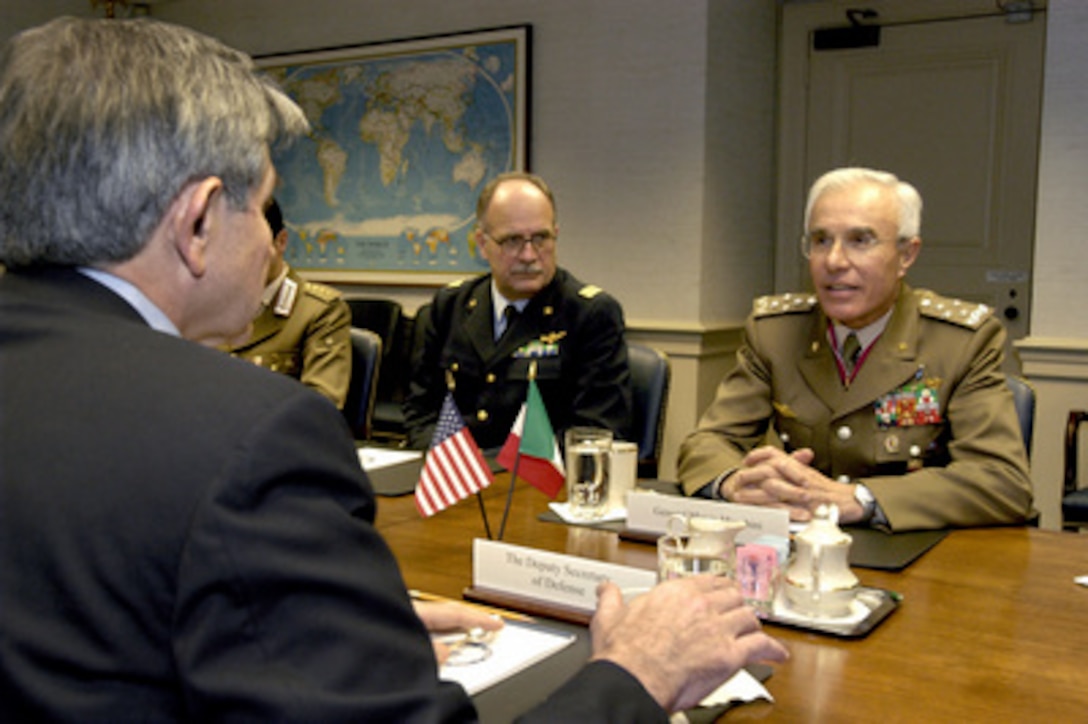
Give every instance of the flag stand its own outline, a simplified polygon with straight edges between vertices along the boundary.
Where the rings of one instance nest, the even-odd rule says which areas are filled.
[[[512,502],[512,498],[516,482],[518,469],[521,458],[521,450],[519,445],[511,473],[511,477],[503,514],[499,529],[498,540],[502,541],[508,517]],[[537,368],[536,360],[532,360],[530,363],[527,377],[530,382],[535,380]]]
[[[498,540],[502,541],[506,524],[511,506],[513,493],[517,477],[517,472],[521,457],[520,449],[515,458],[515,462],[513,467],[502,519],[501,522],[498,535]]]
[[[476,492],[476,497],[479,505],[484,526],[488,540],[493,540],[492,534],[489,524],[488,517],[481,492]],[[505,526],[506,517],[504,512],[503,522],[502,520],[503,526]],[[502,534],[502,530],[500,529],[499,541],[501,540]]]

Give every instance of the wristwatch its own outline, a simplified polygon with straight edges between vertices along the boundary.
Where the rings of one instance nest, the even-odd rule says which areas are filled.
[[[876,500],[872,493],[864,484],[856,483],[854,486],[854,498],[861,506],[863,510],[863,520],[868,521],[872,518],[876,507]]]
[[[728,497],[723,494],[722,488],[725,481],[738,468],[731,468],[718,475],[712,482],[712,497],[723,501],[730,502]]]

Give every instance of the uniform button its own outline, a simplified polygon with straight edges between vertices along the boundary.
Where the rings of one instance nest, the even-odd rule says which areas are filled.
[[[781,433],[780,435],[780,439],[784,444],[789,443],[790,439],[790,437],[788,433]]]
[[[459,370],[459,365],[457,362],[453,362],[450,367],[451,371],[456,372]]]
[[[488,373],[485,378],[487,383],[494,383],[496,380],[496,375],[493,373]]]
[[[476,416],[478,421],[482,422],[486,422],[489,416],[488,412],[483,409],[477,411]]]
[[[844,425],[837,429],[836,434],[839,439],[843,441],[849,440],[852,436],[852,431],[850,427]]]
[[[919,457],[921,454],[921,448],[917,445],[912,445],[909,450],[910,455],[913,457]]]
[[[844,474],[837,477],[837,482],[847,484],[851,482],[850,476]]]

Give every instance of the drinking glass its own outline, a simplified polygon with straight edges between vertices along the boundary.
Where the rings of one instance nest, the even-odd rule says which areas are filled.
[[[610,464],[610,452],[613,436],[611,431],[602,428],[584,427],[574,427],[566,431],[565,440],[566,480],[567,485],[569,514],[573,519],[588,521],[601,519],[606,511],[608,504]]]

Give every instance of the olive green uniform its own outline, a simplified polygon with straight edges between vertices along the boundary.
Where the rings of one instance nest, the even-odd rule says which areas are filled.
[[[893,530],[1022,523],[1032,512],[1032,488],[1018,420],[1001,368],[1006,331],[988,307],[942,297],[903,285],[885,330],[869,350],[850,385],[843,385],[828,335],[828,321],[813,295],[789,294],[757,299],[746,325],[746,338],[737,354],[737,364],[720,384],[716,398],[681,447],[678,472],[686,494],[693,494],[725,471],[739,467],[745,454],[762,443],[771,425],[787,449],[813,448],[813,468],[840,482],[861,482],[870,489]]]
[[[352,356],[350,338],[351,312],[339,291],[325,285],[306,281],[290,269],[271,305],[265,307],[254,321],[253,331],[247,342],[230,349],[231,353],[268,369],[294,377],[332,401],[339,408],[343,408],[350,381]]]

